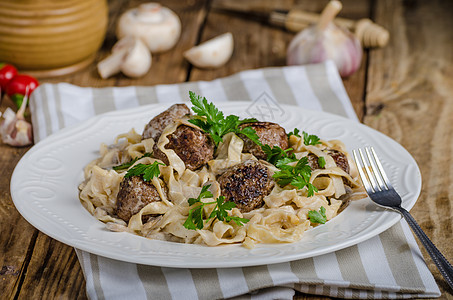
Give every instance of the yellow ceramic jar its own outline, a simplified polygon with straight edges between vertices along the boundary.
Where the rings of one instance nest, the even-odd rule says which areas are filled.
[[[0,0],[0,62],[6,62],[15,65],[20,71],[33,73],[44,76],[63,75],[85,67],[93,61],[95,54],[102,45],[106,32],[108,17],[108,8],[106,0]]]

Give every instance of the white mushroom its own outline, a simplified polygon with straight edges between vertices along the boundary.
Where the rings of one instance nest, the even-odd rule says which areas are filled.
[[[152,53],[164,52],[170,49],[175,45],[179,38],[181,33],[181,23],[179,18],[173,11],[166,7],[161,6],[160,4],[151,2],[152,3],[145,3],[135,8],[129,10],[122,14],[118,21],[116,34],[118,38],[130,35],[134,36],[142,40],[148,47]]]
[[[145,44],[140,40],[131,36],[127,36],[117,42],[112,49],[112,54],[97,64],[99,75],[104,79],[120,72],[129,77],[140,77],[146,74],[150,70],[152,59],[151,54]]]
[[[201,68],[215,68],[219,67],[223,65],[229,60],[233,53],[234,43],[232,34],[230,32],[223,34],[216,37],[190,49],[184,52],[184,57],[191,63],[195,66]]]

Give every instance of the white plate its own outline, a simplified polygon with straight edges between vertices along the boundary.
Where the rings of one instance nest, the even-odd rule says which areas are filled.
[[[11,181],[11,194],[16,207],[25,219],[38,229],[53,238],[71,246],[99,255],[123,261],[157,266],[201,268],[249,266],[276,263],[311,257],[339,250],[366,240],[382,232],[400,220],[399,214],[379,208],[368,198],[351,203],[345,210],[332,220],[305,233],[301,241],[289,244],[261,244],[251,251],[239,245],[211,247],[151,240],[128,233],[109,232],[104,224],[96,219],[83,208],[78,197],[78,185],[83,179],[83,167],[99,155],[98,150],[101,142],[111,144],[117,135],[133,128],[140,133],[150,118],[164,110],[167,106],[153,105],[105,114],[86,121],[77,126],[65,129],[41,141],[26,153],[15,168]],[[374,146],[382,161],[392,183],[403,198],[403,207],[409,209],[415,204],[421,188],[421,176],[416,162],[404,148],[388,137],[370,128],[356,122],[327,113],[307,111],[302,108],[282,105],[283,113],[273,119],[289,131],[296,127],[319,136],[323,139],[340,139],[346,144],[348,151],[365,146]],[[250,102],[218,103],[217,106],[227,114],[235,114],[244,118]]]

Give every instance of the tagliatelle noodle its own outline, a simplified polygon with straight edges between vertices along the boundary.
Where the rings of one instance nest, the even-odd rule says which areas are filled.
[[[240,243],[244,240],[247,234],[246,228],[232,225],[224,223],[225,222],[215,221],[213,227],[212,225],[212,230],[197,230],[197,231],[201,238],[196,242],[198,243],[202,242],[209,246],[216,246],[222,244]]]
[[[166,155],[169,162],[169,166],[173,167],[173,169],[177,172],[179,176],[183,176],[182,175],[186,169],[184,162],[181,159],[175,152],[174,150],[170,149],[166,149],[165,147],[169,142],[167,137],[175,131],[179,125],[183,124],[187,126],[198,128],[194,125],[186,120],[180,119],[175,122],[167,126],[162,133],[157,143],[157,148],[161,151]]]
[[[154,177],[151,182],[156,188],[162,201],[152,202],[143,207],[139,212],[133,215],[127,224],[116,216],[116,199],[120,183],[128,170],[119,171],[109,170],[113,166],[139,158],[130,168],[139,163],[150,164],[161,161],[151,157],[141,157],[146,153],[152,152],[155,140],[149,139],[143,140],[133,129],[117,137],[112,145],[101,145],[100,157],[87,165],[84,171],[85,181],[79,185],[81,203],[100,221],[106,222],[109,229],[115,231],[125,231],[149,238],[177,242],[202,244],[210,246],[235,243],[241,243],[248,248],[252,248],[258,243],[284,243],[295,242],[301,239],[305,231],[316,225],[309,221],[308,211],[318,211],[324,206],[327,221],[335,217],[343,203],[339,198],[346,195],[360,196],[362,189],[358,182],[358,172],[341,142],[336,140],[324,141],[317,145],[304,145],[302,138],[292,135],[289,139],[289,145],[298,159],[311,154],[325,158],[325,168],[313,170],[309,181],[319,190],[309,198],[307,188],[296,189],[290,185],[283,187],[276,184],[269,195],[264,198],[264,206],[246,213],[242,213],[235,207],[228,214],[250,220],[242,227],[232,221],[228,223],[213,219],[205,223],[203,229],[189,230],[183,226],[191,208],[188,203],[188,198],[197,198],[204,185],[211,184],[210,190],[214,197],[201,199],[205,203],[214,202],[221,194],[220,186],[215,178],[231,167],[257,157],[249,153],[242,153],[244,141],[233,133],[226,134],[218,147],[213,160],[209,161],[207,166],[195,171],[189,170],[173,150],[164,148],[169,141],[168,137],[182,124],[195,128],[199,128],[184,118],[165,128],[157,143],[157,148],[167,156],[169,162],[168,166],[158,166],[161,174],[159,178]],[[326,149],[339,151],[347,156],[350,167],[349,174],[337,166],[333,158],[327,154]],[[210,215],[216,204],[207,204],[204,208],[204,215]],[[273,175],[278,170],[275,166],[263,161]],[[161,184],[167,185],[168,195],[163,190]]]
[[[88,173],[90,177],[88,181],[81,184],[79,188],[81,190],[79,196],[86,209],[92,214],[94,214],[95,208],[100,207],[112,214],[116,205],[116,199],[119,189],[119,185],[123,177],[113,170],[105,170],[95,165],[94,165]]]

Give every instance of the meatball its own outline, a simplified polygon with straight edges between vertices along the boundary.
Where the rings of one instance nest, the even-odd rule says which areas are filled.
[[[191,113],[189,109],[185,104],[175,104],[163,112],[156,116],[146,125],[142,134],[142,138],[145,139],[151,138],[157,141],[165,128],[170,124],[183,117]]]
[[[243,163],[233,166],[217,178],[221,188],[221,195],[225,196],[225,201],[231,201],[237,204],[235,206],[243,212],[247,212],[260,207],[264,204],[263,198],[270,193],[275,183],[272,178],[269,169],[263,164],[258,161],[252,160],[248,160]]]
[[[209,136],[209,135],[198,129],[185,125],[180,125],[173,133],[167,136],[169,143],[165,145],[165,148],[174,150],[177,155],[183,160],[187,168],[191,170],[195,170],[205,165],[208,161],[213,159],[214,153],[214,144]],[[161,160],[166,164],[168,164],[168,158],[162,151],[158,149],[157,144],[155,144],[153,150],[153,156]]]
[[[152,202],[161,201],[160,196],[155,186],[150,182],[144,181],[141,177],[135,176],[131,176],[133,177],[124,178],[120,184],[120,188],[117,197],[117,216],[127,222],[129,221],[132,216],[140,211],[144,207],[148,204]],[[164,184],[162,187],[165,194],[169,193],[168,192],[167,188]]]
[[[341,152],[337,150],[329,150],[328,149],[327,154],[332,157],[338,167],[342,169],[344,171],[349,174],[350,169],[348,161],[346,155]],[[318,158],[317,156],[313,154],[309,154],[307,158],[308,158],[308,163],[312,170],[319,169],[320,167],[318,162]]]
[[[245,123],[240,126],[240,128],[250,127],[254,129],[258,136],[261,143],[269,145],[270,147],[277,146],[283,149],[288,149],[288,138],[285,129],[279,125],[274,123],[268,122],[253,122],[251,123]],[[261,148],[261,147],[251,140],[243,135],[239,135],[244,141],[244,145],[243,152],[248,152],[252,154],[259,159],[266,159],[266,155]]]

